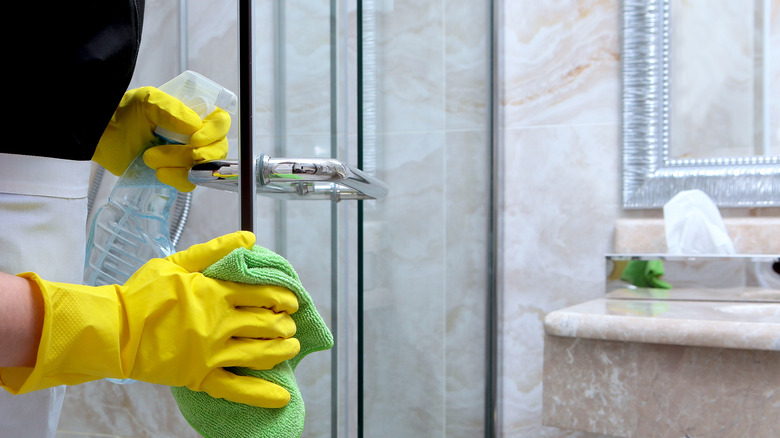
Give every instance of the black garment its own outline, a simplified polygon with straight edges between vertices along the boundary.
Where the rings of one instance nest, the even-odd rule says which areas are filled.
[[[8,10],[8,24],[3,31],[5,46],[10,49],[10,57],[4,62],[9,81],[5,86],[11,94],[7,106],[11,111],[10,130],[11,137],[0,139],[0,152],[88,161],[92,157],[98,141],[126,90],[132,77],[140,44],[145,0],[91,0],[43,2],[24,0],[14,3],[14,11]]]

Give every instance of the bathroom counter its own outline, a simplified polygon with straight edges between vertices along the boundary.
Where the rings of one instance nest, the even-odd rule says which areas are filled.
[[[673,299],[653,298],[651,294],[664,294],[665,290],[629,290],[612,292],[604,298],[587,302],[547,314],[544,323],[545,333],[556,336],[604,340],[704,347],[780,351],[780,302],[764,301],[737,301],[730,298],[758,297],[776,300],[776,290],[742,289],[728,292],[719,291],[719,301],[705,301],[702,297],[713,296],[705,290],[675,290]],[[633,298],[644,295],[648,298]]]
[[[730,294],[721,295],[716,302],[702,299],[710,294],[676,289],[669,297],[656,297],[666,292],[655,290],[620,290],[612,292],[606,297],[549,313],[544,321],[545,339],[543,390],[543,421],[545,425],[616,436],[675,437],[775,437],[780,424],[780,303],[758,290],[737,290],[735,294],[759,294],[756,301],[729,301]]]

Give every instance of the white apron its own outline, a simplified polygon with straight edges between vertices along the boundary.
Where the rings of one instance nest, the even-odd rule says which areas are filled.
[[[5,154],[0,153],[0,271],[12,274],[30,271],[37,273],[46,280],[80,284],[82,280],[86,239],[87,199],[91,167],[91,162]],[[56,432],[66,387],[61,386],[21,395],[13,395],[0,388],[0,437],[31,438],[53,438]]]

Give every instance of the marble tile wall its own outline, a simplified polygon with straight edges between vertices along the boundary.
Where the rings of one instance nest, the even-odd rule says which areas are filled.
[[[503,298],[501,316],[501,436],[544,437],[570,436],[572,432],[541,426],[543,343],[543,317],[551,311],[600,296],[603,292],[603,254],[610,251],[612,227],[620,212],[619,203],[620,79],[619,24],[620,1],[578,1],[557,2],[501,1],[499,62],[501,90],[500,98],[502,151],[504,156],[503,199],[500,208],[502,241],[500,270]]]

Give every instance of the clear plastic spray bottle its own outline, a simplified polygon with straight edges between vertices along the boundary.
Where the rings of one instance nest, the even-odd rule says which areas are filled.
[[[85,271],[83,281],[86,285],[97,286],[109,284],[122,284],[148,260],[158,257],[165,257],[175,252],[169,232],[171,208],[178,194],[177,190],[158,181],[154,170],[145,165],[141,153],[131,164],[119,179],[109,196],[107,203],[98,210],[93,219],[88,237],[86,252]],[[188,70],[158,88],[180,100],[195,111],[202,119],[219,107],[230,113],[235,113],[237,101],[235,94],[200,74]],[[154,131],[160,141],[148,146],[174,143],[185,144],[189,143],[189,136],[173,132],[157,127]],[[119,384],[133,383],[132,379],[106,379]]]
[[[152,258],[168,256],[175,251],[170,237],[169,226],[171,209],[178,193],[176,189],[158,181],[154,170],[145,165],[141,153],[131,164],[119,179],[109,196],[107,203],[96,212],[89,231],[86,254],[84,284],[94,286],[110,284],[123,284],[135,271]],[[158,88],[180,100],[203,118],[219,107],[230,113],[235,113],[238,98],[230,91],[200,74],[188,70]],[[189,142],[189,136],[169,131],[159,127],[154,131],[160,141],[149,146],[174,143],[185,144]]]

